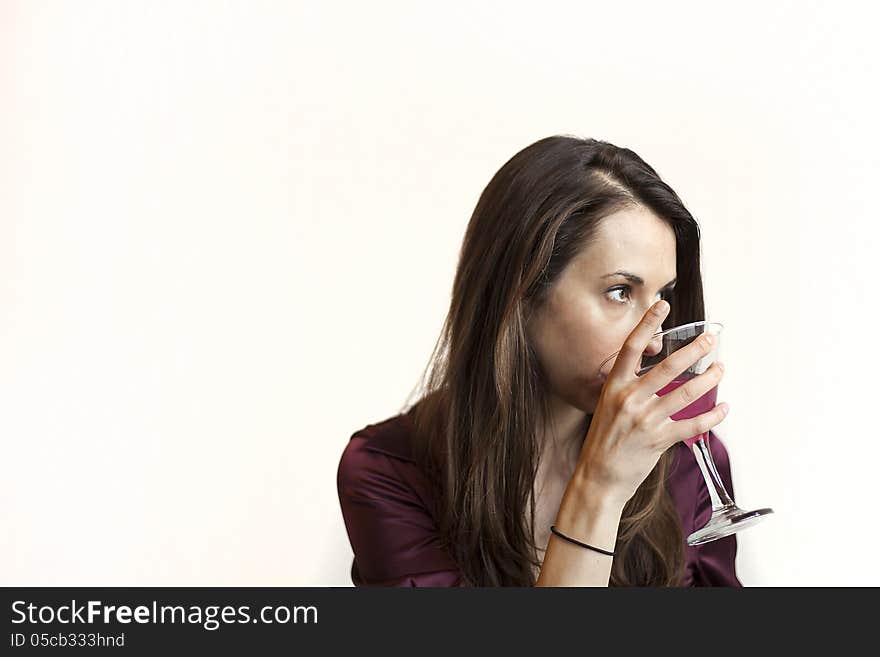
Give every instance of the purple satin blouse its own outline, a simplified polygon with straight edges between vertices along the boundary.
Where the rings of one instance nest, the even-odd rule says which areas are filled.
[[[435,587],[458,586],[461,580],[460,572],[448,552],[440,547],[434,513],[434,492],[409,451],[410,415],[405,413],[365,427],[352,435],[341,456],[337,474],[337,487],[343,517],[354,555],[351,571],[352,582],[357,586],[394,586]],[[674,462],[667,484],[680,516],[684,540],[695,528],[702,527],[711,515],[711,504],[707,487],[694,457],[683,443],[677,443]],[[698,546],[685,546],[685,573],[682,586],[742,586],[735,572],[736,534]],[[710,431],[709,444],[718,470],[731,497],[733,493],[728,453],[720,439]]]

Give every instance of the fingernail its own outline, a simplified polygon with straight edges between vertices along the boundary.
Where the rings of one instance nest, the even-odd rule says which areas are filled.
[[[664,314],[668,308],[668,302],[662,300],[657,303],[654,309],[655,314],[660,315]]]
[[[722,403],[721,408],[722,415],[726,416],[727,415],[729,411],[729,407],[727,403]]]
[[[715,363],[718,368],[722,371],[724,371],[724,365],[722,362],[718,361],[715,362]]]
[[[706,334],[705,336],[705,340],[707,344],[712,345],[710,344],[714,344],[715,340],[714,336],[710,334]]]

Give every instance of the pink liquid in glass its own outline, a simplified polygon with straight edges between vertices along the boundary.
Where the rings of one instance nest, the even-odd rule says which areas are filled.
[[[714,387],[692,403],[671,416],[671,419],[676,420],[690,419],[709,411],[715,407],[717,398],[717,386]],[[687,382],[687,380],[673,380],[655,394],[662,396],[672,391]],[[698,435],[683,441],[689,448],[699,439],[700,435]]]

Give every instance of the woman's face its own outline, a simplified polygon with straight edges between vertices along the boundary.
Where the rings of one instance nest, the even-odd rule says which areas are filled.
[[[624,341],[653,304],[667,296],[676,279],[676,241],[672,228],[643,206],[632,206],[609,215],[600,222],[594,239],[562,272],[545,303],[530,319],[527,329],[530,341],[549,380],[552,395],[559,401],[590,414],[595,410],[605,378],[598,370],[604,360],[622,347]],[[660,346],[658,338],[647,346],[646,355],[658,354]],[[643,283],[628,279],[617,272],[624,272],[639,277]],[[603,369],[605,376],[611,370],[607,364]]]

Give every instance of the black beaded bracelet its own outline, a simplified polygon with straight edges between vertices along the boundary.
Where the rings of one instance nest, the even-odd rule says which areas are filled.
[[[579,541],[563,534],[557,530],[556,530],[555,525],[550,527],[551,532],[557,536],[572,543],[591,550],[610,556],[615,556],[614,552],[595,547]]]

